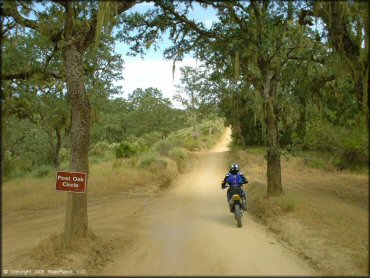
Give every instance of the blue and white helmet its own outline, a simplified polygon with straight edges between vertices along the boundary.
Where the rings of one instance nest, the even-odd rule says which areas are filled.
[[[230,173],[235,175],[236,174],[239,172],[239,165],[235,163],[232,163],[230,167],[229,173],[230,171]]]

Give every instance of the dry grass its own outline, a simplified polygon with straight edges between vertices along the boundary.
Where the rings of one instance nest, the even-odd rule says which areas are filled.
[[[87,193],[89,198],[96,198],[119,192],[124,192],[132,190],[139,191],[143,188],[153,191],[168,187],[180,171],[182,173],[188,169],[194,158],[192,154],[179,147],[188,133],[191,134],[191,128],[187,128],[174,133],[164,141],[157,142],[164,154],[156,152],[150,152],[139,155],[135,155],[127,159],[115,159],[107,160],[112,157],[110,153],[106,155],[107,143],[102,142],[93,146],[92,153],[100,157],[91,156],[89,178],[87,188]],[[43,177],[38,177],[28,176],[5,181],[2,188],[3,199],[2,200],[2,208],[4,212],[11,211],[32,210],[54,208],[64,205],[66,201],[65,193],[55,191],[55,182],[56,178],[54,173],[51,172]],[[211,134],[205,133],[198,139],[206,141],[205,147],[211,147],[219,138],[222,134],[224,129],[222,120],[217,120],[216,123],[206,122],[199,125],[199,128],[204,128],[208,131],[209,126],[213,126],[214,132]]]
[[[168,186],[178,173],[176,162],[164,158],[165,164],[155,164],[150,166],[150,169],[140,169],[130,165],[133,162],[129,160],[109,161],[91,165],[87,191],[89,198],[96,198],[119,192],[134,190],[140,190],[140,188],[162,188]],[[41,178],[30,177],[17,179],[5,182],[2,189],[3,199],[2,205],[3,211],[13,211],[43,209],[58,207],[65,204],[66,200],[66,196],[64,192],[59,192],[55,191],[55,176],[48,176]]]
[[[69,252],[64,248],[63,239],[63,234],[59,233],[52,233],[49,237],[42,241],[40,241],[36,247],[30,251],[30,256],[34,259],[40,263],[44,264],[47,266],[53,266],[59,264],[66,256]],[[74,250],[82,248],[81,247],[80,243],[74,249]]]
[[[76,270],[86,270],[87,275],[91,269],[96,270],[107,262],[112,260],[117,245],[117,239],[104,237],[95,235],[93,232],[89,231],[88,237],[72,243],[70,249],[65,249],[63,242],[63,233],[53,233],[47,238],[42,240],[32,249],[27,252],[28,260],[23,267],[29,267],[41,269],[64,269],[67,264],[69,269]],[[74,273],[75,276],[78,273]]]
[[[266,161],[264,157],[264,152],[257,148],[244,151],[233,149],[229,161],[238,161],[250,182],[246,187],[249,201],[248,210],[261,220],[285,242],[289,243],[301,256],[307,260],[323,275],[366,275],[368,271],[368,247],[369,243],[368,236],[368,178],[367,174],[353,173],[346,171],[328,171],[309,168],[302,157],[292,157],[288,155],[282,156],[282,172],[283,186],[285,194],[275,198],[266,199]]]
[[[266,186],[264,184],[257,182],[252,182],[247,186],[248,195],[249,211],[253,214],[260,218],[263,222],[267,223],[271,218],[277,217],[287,213],[291,213],[294,212],[297,201],[295,195],[290,192],[286,192],[282,195],[277,197],[273,197],[267,198],[266,190]]]
[[[115,192],[121,192],[126,191],[134,187],[143,187],[149,185],[158,185],[159,181],[152,172],[142,169],[134,168],[127,165],[128,161],[123,160],[119,165],[114,161],[103,162],[103,163],[92,165],[90,172],[89,188],[88,191],[89,197],[96,197],[103,196],[111,194]]]
[[[8,211],[32,209],[44,209],[59,206],[65,203],[65,194],[55,191],[55,182],[56,178],[51,176],[46,177],[40,178],[31,177],[21,178],[5,182],[2,187],[2,206],[3,211]]]

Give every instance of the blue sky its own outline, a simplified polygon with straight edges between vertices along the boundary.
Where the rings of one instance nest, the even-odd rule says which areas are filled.
[[[124,79],[118,82],[117,85],[122,86],[123,94],[120,96],[125,97],[135,89],[153,87],[160,89],[165,97],[172,99],[172,98],[175,93],[175,85],[179,83],[180,73],[180,67],[185,66],[191,66],[195,67],[198,62],[189,55],[185,56],[184,61],[176,63],[175,77],[173,80],[172,69],[173,62],[169,60],[164,60],[163,55],[163,50],[170,45],[170,41],[164,36],[159,42],[159,49],[157,52],[151,47],[147,52],[143,59],[139,56],[135,57],[125,56],[129,49],[128,46],[121,42],[116,42],[116,51],[121,54],[125,62],[124,65],[124,69],[122,74]],[[194,10],[191,15],[195,20],[204,22],[206,26],[210,26],[213,21],[217,19],[215,10],[211,9],[212,8],[204,9],[194,2]],[[130,12],[144,12],[149,8],[153,7],[153,3],[143,3],[135,5]]]

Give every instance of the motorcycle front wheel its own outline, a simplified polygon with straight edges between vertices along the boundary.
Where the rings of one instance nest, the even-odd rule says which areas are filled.
[[[234,215],[235,213],[235,218],[237,222],[237,226],[240,227],[242,227],[242,219],[241,221],[242,216],[242,212],[239,204],[236,204],[235,206]]]

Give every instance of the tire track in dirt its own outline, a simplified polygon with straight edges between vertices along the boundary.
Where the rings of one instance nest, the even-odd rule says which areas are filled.
[[[228,130],[219,144],[215,146],[211,152],[199,153],[199,160],[191,172],[179,176],[171,188],[159,199],[155,200],[135,216],[139,219],[143,216],[137,235],[132,245],[102,269],[95,273],[99,275],[312,275],[313,271],[305,262],[298,258],[285,248],[278,244],[273,236],[266,231],[265,227],[253,221],[251,216],[245,213],[243,217],[244,227],[237,228],[233,215],[229,213],[226,201],[226,191],[221,191],[220,184],[226,170],[225,166],[227,145],[230,140],[230,130]]]

